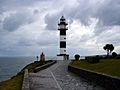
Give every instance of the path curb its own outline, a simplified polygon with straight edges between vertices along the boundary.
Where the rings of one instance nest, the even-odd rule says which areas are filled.
[[[22,86],[22,90],[30,90],[29,86],[29,82],[28,73],[28,69],[25,69],[24,74],[23,82]]]

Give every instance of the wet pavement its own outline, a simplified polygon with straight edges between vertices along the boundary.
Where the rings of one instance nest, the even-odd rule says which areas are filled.
[[[31,90],[105,90],[105,89],[99,86],[92,82],[90,82],[86,80],[75,74],[68,71],[67,70],[68,65],[70,61],[57,61],[57,63],[46,69],[36,73],[29,73],[30,89]]]

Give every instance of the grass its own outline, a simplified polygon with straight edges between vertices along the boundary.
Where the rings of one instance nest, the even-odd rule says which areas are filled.
[[[21,74],[23,73],[19,74],[8,80],[4,81],[0,83],[0,90],[21,90],[22,82],[23,78],[23,74]]]
[[[33,63],[31,63],[26,66],[15,76],[8,80],[1,82],[0,83],[0,90],[21,90],[22,83],[24,74],[24,69],[26,69],[27,68],[29,72],[33,72],[35,70],[33,69],[44,64],[43,62],[36,61]],[[51,61],[49,61],[44,62],[47,63]]]
[[[120,59],[103,59],[101,60],[100,61],[100,62],[95,64],[91,64],[85,61],[74,61],[72,65],[78,67],[78,68],[82,68],[95,71],[98,72],[104,73],[107,74],[114,76],[116,76],[120,77]]]

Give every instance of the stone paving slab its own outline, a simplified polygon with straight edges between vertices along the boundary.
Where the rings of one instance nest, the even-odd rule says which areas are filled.
[[[68,66],[68,65],[70,61],[58,61],[57,63],[46,69],[37,73],[31,73],[29,74],[30,86],[30,90],[105,90],[105,89],[99,86],[94,83],[88,81],[75,74],[70,72],[67,70]]]
[[[59,90],[59,89],[52,75],[51,76],[51,72],[47,69],[43,70],[41,72],[37,73],[31,73],[29,74],[30,86],[30,90]]]

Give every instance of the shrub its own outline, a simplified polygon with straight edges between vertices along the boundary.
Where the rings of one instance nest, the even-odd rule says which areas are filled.
[[[117,53],[115,52],[113,52],[112,55],[112,57],[117,57]]]
[[[73,57],[75,57],[75,60],[79,60],[80,56],[81,55],[77,54]]]
[[[120,56],[119,55],[114,58],[119,59],[120,59]]]
[[[90,63],[99,63],[100,59],[98,55],[96,56],[94,56],[86,57],[87,62]]]

